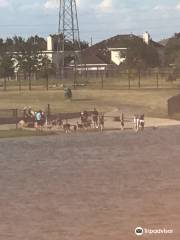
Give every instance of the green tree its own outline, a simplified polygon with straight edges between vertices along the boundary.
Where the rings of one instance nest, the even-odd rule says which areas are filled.
[[[167,66],[171,65],[171,64],[175,65],[174,64],[179,68],[179,63],[180,65],[179,61],[180,55],[180,33],[175,33],[173,37],[169,39],[169,40],[166,46],[165,47],[165,62]]]
[[[4,54],[1,58],[0,63],[0,76],[3,78],[8,78],[13,76],[14,72],[14,63],[12,59],[12,56],[7,54],[5,56]]]
[[[23,40],[23,38],[18,36],[14,36],[13,38],[14,50],[16,52],[24,52],[25,50],[25,46],[26,42],[24,38]]]
[[[0,38],[0,54],[2,55],[4,52],[4,42],[2,38]]]
[[[6,86],[7,80],[8,79],[14,75],[14,63],[12,59],[12,56],[11,56],[7,54],[2,56],[1,55],[0,64],[0,77],[3,78],[4,78],[4,90],[6,90]]]
[[[156,49],[150,41],[150,44],[148,45],[142,41],[144,40],[138,38],[134,38],[134,39],[129,41],[129,43],[127,55],[127,59],[126,64],[131,68],[136,68],[141,69],[151,67],[158,67],[160,64],[159,56],[157,51]]]

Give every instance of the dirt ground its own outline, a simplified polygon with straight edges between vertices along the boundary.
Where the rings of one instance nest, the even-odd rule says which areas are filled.
[[[17,139],[0,139],[0,239],[6,240],[113,240],[151,239],[160,240],[180,240],[180,151],[180,126],[174,126],[154,129],[148,128],[142,133],[136,133],[131,130],[121,131],[106,131],[106,132],[61,134],[57,136],[23,138]],[[138,226],[154,229],[165,228],[174,230],[174,234],[136,237],[133,230]]]

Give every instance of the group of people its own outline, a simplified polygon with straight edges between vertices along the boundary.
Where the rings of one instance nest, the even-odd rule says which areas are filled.
[[[93,127],[96,128],[100,128],[102,131],[104,128],[104,114],[99,114],[95,107],[93,111],[89,113],[86,111],[81,112],[81,124],[85,126],[88,123],[93,123]],[[145,123],[144,118],[144,114],[140,115],[134,115],[134,127],[135,131],[144,130]],[[125,120],[124,113],[121,113],[120,117],[118,117],[119,120],[117,121],[120,121],[121,130],[124,130],[125,126]],[[91,119],[88,118],[91,116]]]
[[[104,115],[103,113],[99,113],[95,107],[94,110],[89,112],[85,110],[80,113],[80,119],[81,123],[79,124],[77,121],[77,126],[73,125],[71,126],[74,126],[74,130],[82,128],[83,129],[87,129],[92,127],[99,129],[103,132],[104,126]],[[28,127],[40,128],[46,124],[47,126],[48,124],[47,118],[45,112],[41,110],[37,111],[33,111],[31,107],[25,107],[23,111],[23,119],[24,120],[20,121],[20,125],[24,125]],[[133,124],[134,122],[134,127],[135,131],[144,130],[145,123],[144,118],[144,114],[140,115],[134,115]],[[52,125],[54,126],[55,125],[62,126],[62,127],[67,125],[70,130],[71,124],[70,125],[67,121],[64,125],[63,121],[58,119],[58,121],[56,120],[52,121]],[[125,124],[125,120],[123,112],[118,118],[119,118],[121,126],[121,130],[124,130]]]
[[[80,117],[81,121],[81,125],[87,127],[85,126],[90,127],[91,127],[91,124],[93,124],[93,127],[96,128],[100,128],[102,131],[104,127],[104,114],[98,112],[96,108],[95,107],[93,111],[88,113],[85,109],[83,112],[82,111]]]
[[[37,111],[33,111],[31,107],[25,107],[23,111],[23,118],[24,122],[30,125],[31,126],[36,128],[41,127],[45,124],[46,120],[46,116],[45,112],[41,110]]]
[[[136,130],[135,131],[139,132],[137,131],[142,130],[143,132],[145,124],[144,118],[144,114],[140,115],[134,115],[133,122],[131,118],[127,119],[125,119],[124,114],[125,113],[121,113],[120,116],[118,116],[114,118],[116,122],[117,121],[121,123],[120,124],[121,130],[124,130],[125,126],[125,122],[129,122],[134,124],[134,127],[132,127]]]

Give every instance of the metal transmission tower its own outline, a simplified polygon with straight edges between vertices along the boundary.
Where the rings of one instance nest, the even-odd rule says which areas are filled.
[[[58,37],[58,44],[57,48],[58,54],[58,58],[59,72],[62,78],[64,77],[64,68],[66,64],[66,59],[69,59],[74,60],[74,64],[75,68],[78,65],[76,64],[81,62],[81,52],[80,37],[78,20],[77,9],[76,0],[59,0],[59,16]]]

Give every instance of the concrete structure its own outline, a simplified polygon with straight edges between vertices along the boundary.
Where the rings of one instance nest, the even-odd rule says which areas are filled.
[[[78,59],[80,55],[80,51],[76,50],[77,51],[69,51],[71,50],[65,51],[59,50],[57,49],[58,43],[58,37],[56,36],[51,36],[51,35],[47,37],[47,50],[43,52],[43,53],[47,55],[50,61],[56,65],[61,63],[62,62],[64,57],[72,57],[77,56]],[[72,64],[72,62],[69,63]]]
[[[44,53],[43,54],[47,56],[51,62],[56,64],[58,60],[58,56],[57,51],[55,45],[56,45],[56,41],[53,37],[53,35],[52,37],[51,35],[47,37],[47,50],[42,52]]]
[[[48,36],[47,39],[47,51],[53,51],[53,40],[52,36]]]

